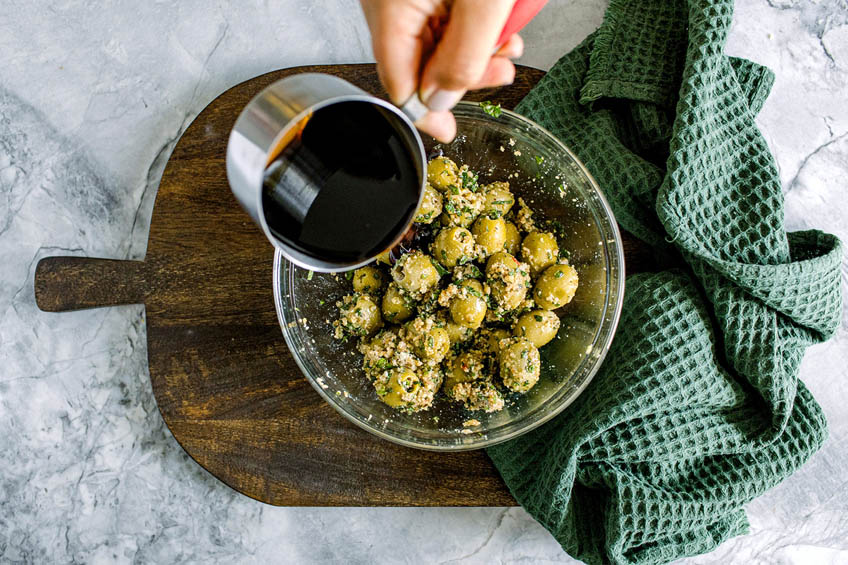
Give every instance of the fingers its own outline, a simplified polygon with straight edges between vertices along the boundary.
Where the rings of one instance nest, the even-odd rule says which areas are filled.
[[[455,0],[444,33],[433,54],[426,64],[421,79],[419,90],[423,102],[434,111],[449,110],[461,99],[465,91],[481,82],[489,68],[495,43],[512,8],[513,0]],[[494,64],[493,78],[503,78],[506,67],[500,61]]]
[[[362,7],[372,35],[372,45],[380,79],[386,89],[390,99],[396,104],[401,104],[411,96],[417,89],[422,53],[421,33],[427,26],[429,14],[416,8],[412,3],[389,0],[362,0]]]
[[[452,141],[456,135],[457,128],[455,119],[453,115],[450,111],[431,111],[415,123],[416,127],[420,130],[431,135],[439,141],[444,143],[448,143]]]
[[[513,34],[508,39],[501,47],[500,46],[494,56],[506,57],[512,59],[517,58],[522,56],[524,51],[524,43],[522,38],[517,34]]]
[[[491,58],[482,76],[478,82],[469,88],[476,89],[494,87],[510,84],[514,81],[516,69],[513,63],[508,58],[497,56]]]

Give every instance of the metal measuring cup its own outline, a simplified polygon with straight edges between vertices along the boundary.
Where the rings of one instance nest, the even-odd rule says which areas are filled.
[[[426,180],[426,158],[422,142],[413,122],[426,114],[427,109],[415,95],[401,109],[368,93],[338,77],[316,73],[305,73],[287,77],[270,85],[250,101],[238,118],[229,138],[226,160],[228,180],[236,198],[273,245],[279,249],[287,259],[304,268],[324,272],[344,271],[367,264],[379,253],[397,244],[410,227],[421,198]],[[416,171],[414,202],[410,202],[408,217],[396,226],[386,226],[385,247],[359,260],[340,260],[306,249],[293,238],[287,237],[269,226],[267,198],[263,198],[263,186],[269,174],[279,174],[282,178],[279,189],[275,191],[276,204],[284,208],[291,222],[303,222],[322,187],[317,179],[316,163],[293,161],[282,164],[274,160],[303,130],[316,113],[333,105],[351,102],[370,105],[380,110],[375,115],[394,131],[404,145],[409,163]],[[275,172],[274,167],[285,168]]]

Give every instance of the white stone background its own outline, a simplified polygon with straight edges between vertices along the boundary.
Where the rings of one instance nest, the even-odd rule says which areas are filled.
[[[228,87],[267,71],[296,65],[372,61],[368,33],[355,0],[296,1],[108,0],[0,0],[0,562],[165,562],[418,563],[572,562],[550,535],[521,509],[276,508],[250,500],[219,483],[184,454],[160,419],[149,385],[142,306],[129,306],[61,314],[41,313],[34,304],[32,281],[36,261],[46,255],[69,254],[119,258],[143,258],[156,186],[175,139],[206,104]],[[848,4],[843,0],[739,0],[727,51],[772,67],[778,78],[758,122],[777,159],[786,195],[788,230],[818,227],[848,239]],[[848,413],[848,320],[836,338],[807,352],[801,376],[822,404],[832,431],[823,449],[793,477],[747,506],[753,531],[687,563],[848,563]],[[600,24],[606,4],[600,0],[554,0],[524,32],[527,49],[521,63],[546,69]]]

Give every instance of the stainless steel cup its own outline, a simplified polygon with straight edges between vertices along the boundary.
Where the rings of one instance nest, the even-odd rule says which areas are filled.
[[[348,270],[369,263],[374,257],[352,262],[341,262],[304,250],[269,229],[262,198],[263,184],[266,172],[274,159],[287,145],[315,112],[330,105],[353,101],[371,104],[384,110],[381,114],[398,134],[406,140],[419,177],[418,199],[406,222],[392,234],[390,248],[397,244],[408,230],[421,199],[426,180],[426,158],[422,141],[413,123],[428,111],[415,95],[400,109],[335,76],[316,73],[305,73],[287,77],[270,85],[250,101],[239,116],[229,138],[226,158],[227,176],[234,195],[271,242],[288,259],[301,267],[322,272],[334,272]],[[282,197],[285,207],[296,217],[304,217],[320,189],[311,179],[308,170],[288,172],[298,182],[290,183]]]

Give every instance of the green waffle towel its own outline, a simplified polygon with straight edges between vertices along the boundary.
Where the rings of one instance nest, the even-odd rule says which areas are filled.
[[[605,192],[621,225],[663,254],[677,254],[684,268],[628,277],[623,312],[611,350],[591,385],[559,418],[520,438],[488,450],[513,495],[573,556],[590,563],[660,563],[708,551],[748,529],[743,505],[790,475],[818,449],[828,434],[822,409],[796,375],[806,347],[830,338],[838,326],[841,308],[840,275],[841,245],[836,237],[817,231],[786,233],[783,228],[783,198],[775,162],[754,120],[774,80],[771,71],[757,64],[722,54],[732,15],[732,0],[612,0],[600,29],[558,62],[516,110],[546,127],[580,157]]]

